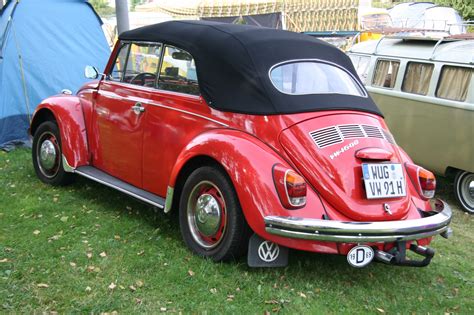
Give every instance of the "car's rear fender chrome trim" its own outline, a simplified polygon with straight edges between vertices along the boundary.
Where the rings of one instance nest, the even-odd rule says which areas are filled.
[[[439,209],[437,214],[418,219],[393,221],[373,222],[347,222],[302,218],[296,217],[268,216],[264,218],[266,232],[276,235],[292,238],[323,241],[338,242],[363,243],[374,242],[391,242],[396,241],[421,239],[444,233],[449,231],[449,225],[452,216],[452,212],[448,204],[438,199]]]
[[[174,194],[174,188],[170,186],[168,186],[167,190],[166,199],[165,203],[164,212],[167,213],[170,211],[171,211],[173,198]]]
[[[65,156],[64,155],[63,153],[62,156],[63,168],[65,172],[74,173],[75,168],[71,166],[68,162]]]

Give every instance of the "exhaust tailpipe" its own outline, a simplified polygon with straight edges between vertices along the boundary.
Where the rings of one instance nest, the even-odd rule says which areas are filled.
[[[393,264],[395,256],[386,252],[378,250],[376,250],[375,253],[375,259],[386,264]]]

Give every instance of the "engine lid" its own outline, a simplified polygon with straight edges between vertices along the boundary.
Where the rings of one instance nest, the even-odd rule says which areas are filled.
[[[408,188],[405,196],[392,198],[374,199],[368,199],[365,189],[362,168],[362,163],[381,163],[402,164],[402,160],[394,140],[387,128],[382,118],[375,115],[360,113],[346,113],[321,116],[300,122],[283,131],[280,135],[279,139],[282,146],[300,172],[306,179],[321,195],[328,202],[338,211],[350,218],[357,221],[369,221],[398,220],[406,216],[410,206],[410,198]],[[402,167],[405,183],[408,178],[404,167]]]

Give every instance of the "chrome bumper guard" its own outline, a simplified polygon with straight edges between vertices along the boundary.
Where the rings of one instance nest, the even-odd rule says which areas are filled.
[[[369,222],[347,222],[294,217],[272,216],[265,217],[264,220],[267,232],[271,234],[292,238],[323,241],[354,243],[384,242],[405,241],[421,239],[440,234],[445,238],[449,237],[452,231],[448,226],[452,217],[452,212],[448,204],[443,201],[438,199],[436,202],[436,209],[433,215],[418,219],[393,221]]]

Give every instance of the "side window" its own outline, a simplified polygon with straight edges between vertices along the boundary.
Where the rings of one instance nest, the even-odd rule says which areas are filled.
[[[372,84],[375,86],[390,88],[393,88],[395,84],[399,67],[399,61],[389,60],[378,60],[376,65],[375,72],[373,78]]]
[[[156,81],[161,55],[161,44],[137,43],[132,43],[125,70],[125,74],[122,80],[124,82],[132,84],[150,87],[154,87]]]
[[[466,100],[470,82],[474,72],[474,69],[470,68],[457,67],[453,66],[443,66],[437,88],[436,95],[437,97],[456,101],[464,101]]]
[[[197,79],[195,62],[191,55],[187,52],[181,49],[170,46],[165,46],[164,55],[159,77],[158,84],[159,89],[195,95],[199,95],[199,88]]]
[[[403,82],[402,87],[402,91],[410,93],[425,95],[428,93],[429,86],[431,77],[433,72],[434,66],[433,64],[423,63],[409,62],[407,65]]]
[[[114,67],[108,78],[113,81],[122,81],[123,75],[125,68],[126,60],[130,45],[130,44],[126,43],[121,46],[118,53],[116,58]]]
[[[367,78],[369,70],[370,60],[370,56],[351,55],[350,54],[350,58],[360,78],[364,85],[367,83]]]

